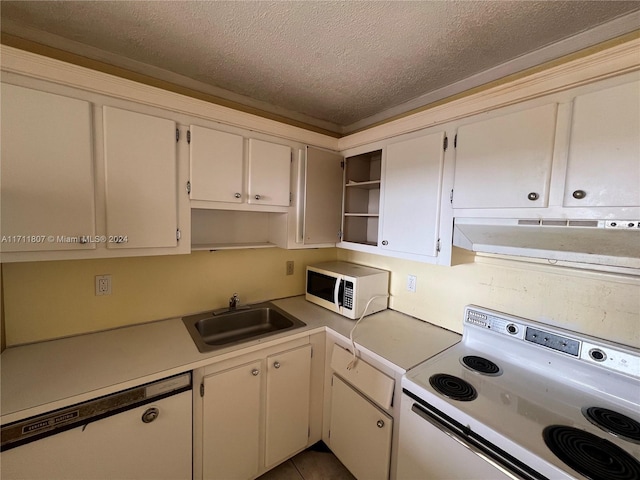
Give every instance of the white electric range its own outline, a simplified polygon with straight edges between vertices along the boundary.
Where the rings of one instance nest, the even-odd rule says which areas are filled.
[[[410,370],[403,378],[397,480],[447,479],[581,479],[604,480],[640,479],[640,350],[541,324],[521,318],[469,305],[465,310],[462,341]]]

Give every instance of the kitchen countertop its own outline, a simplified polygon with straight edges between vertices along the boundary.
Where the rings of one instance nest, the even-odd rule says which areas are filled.
[[[180,317],[83,335],[9,348],[0,355],[1,380],[0,403],[2,425],[193,369],[273,345],[330,329],[347,339],[355,322],[306,301],[303,296],[274,300],[273,303],[306,323],[306,327],[206,353],[199,353]],[[358,326],[353,338],[357,346],[402,373],[460,340],[460,335],[392,310],[386,310],[366,317]]]

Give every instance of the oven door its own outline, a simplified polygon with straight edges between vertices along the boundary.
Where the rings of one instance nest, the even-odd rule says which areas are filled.
[[[342,310],[344,282],[340,275],[324,272],[308,267],[307,269],[306,288],[305,299],[311,302],[338,313],[342,314]]]
[[[446,418],[442,418],[439,412],[425,403],[409,397],[406,393],[402,395],[399,434],[399,448],[396,480],[428,479],[432,480],[509,479],[543,479],[546,478],[532,471],[526,466],[497,449],[493,450],[458,431],[457,425],[448,425]]]

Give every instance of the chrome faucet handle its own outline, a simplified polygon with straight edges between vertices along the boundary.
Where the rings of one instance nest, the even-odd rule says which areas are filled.
[[[240,299],[237,293],[234,293],[232,297],[229,300],[229,307],[230,309],[234,309],[239,305]]]

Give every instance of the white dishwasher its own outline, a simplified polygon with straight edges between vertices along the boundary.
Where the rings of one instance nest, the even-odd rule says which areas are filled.
[[[2,440],[0,458],[2,480],[25,479],[102,479],[106,480],[137,479],[190,479],[192,475],[192,416],[191,373],[188,372],[10,424],[3,425],[1,431]]]

